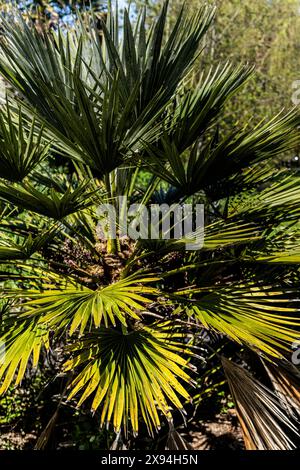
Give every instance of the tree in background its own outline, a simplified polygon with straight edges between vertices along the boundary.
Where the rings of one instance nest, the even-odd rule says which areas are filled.
[[[8,14],[13,11],[15,4],[22,14],[29,17],[34,22],[36,26],[57,27],[59,23],[72,26],[76,17],[76,13],[79,11],[88,11],[92,10],[97,15],[104,13],[107,9],[107,0],[79,0],[75,2],[71,0],[49,0],[29,0],[25,2],[18,0],[14,2],[4,0],[0,0],[0,10]]]
[[[205,67],[214,67],[223,62],[229,61],[233,63],[248,63],[256,66],[256,72],[237,98],[232,100],[228,106],[226,119],[230,126],[236,121],[247,123],[251,119],[258,121],[263,118],[270,117],[285,108],[290,108],[292,104],[292,85],[295,80],[299,80],[300,70],[300,8],[298,0],[207,0],[188,0],[187,7],[193,12],[205,4],[217,5],[218,13],[207,36],[205,50],[200,59],[199,72]],[[174,24],[183,2],[179,0],[170,0],[170,9],[168,19],[170,25]],[[154,0],[136,2],[147,4],[152,16],[156,16],[162,2]]]

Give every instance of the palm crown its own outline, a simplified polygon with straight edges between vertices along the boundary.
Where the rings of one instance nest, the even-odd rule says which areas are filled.
[[[214,16],[214,10],[203,8],[190,19],[182,10],[173,29],[167,34],[165,30],[167,7],[165,2],[159,17],[148,31],[144,9],[133,23],[125,9],[122,35],[117,14],[111,12],[99,33],[92,16],[88,25],[79,19],[70,31],[61,30],[41,33],[15,13],[14,22],[2,18],[0,72],[13,89],[1,109],[0,122],[1,147],[0,151],[1,245],[2,339],[7,349],[0,368],[2,394],[13,382],[20,383],[28,367],[36,367],[50,348],[64,343],[64,350],[57,355],[60,371],[72,373],[68,382],[68,399],[78,398],[79,405],[88,400],[93,411],[100,410],[100,423],[112,423],[115,431],[138,432],[141,419],[151,433],[159,428],[163,414],[171,424],[174,410],[184,411],[184,406],[197,391],[202,360],[203,332],[208,331],[256,354],[272,377],[272,390],[261,384],[250,373],[224,356],[220,357],[243,427],[248,448],[292,448],[297,431],[294,414],[298,407],[295,393],[288,392],[294,416],[289,416],[284,404],[275,392],[285,379],[298,383],[297,374],[287,360],[291,345],[299,336],[299,301],[296,286],[300,248],[298,240],[299,196],[299,177],[275,165],[276,158],[295,147],[299,141],[296,131],[300,121],[295,111],[276,116],[272,121],[241,129],[237,125],[230,135],[224,135],[219,125],[226,102],[251,76],[252,68],[227,64],[201,74],[196,86],[192,86],[196,60],[205,34]],[[200,250],[185,251],[185,240],[132,240],[122,237],[106,240],[99,235],[97,207],[107,203],[117,206],[119,196],[126,196],[129,201],[147,206],[153,203],[183,204],[186,200],[205,205],[204,247]],[[266,436],[269,427],[274,428],[273,437]]]

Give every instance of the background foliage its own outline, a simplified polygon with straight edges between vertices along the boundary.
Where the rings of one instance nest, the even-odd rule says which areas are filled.
[[[235,64],[248,63],[255,66],[255,73],[252,78],[240,92],[238,96],[233,98],[226,108],[226,122],[230,126],[236,122],[247,123],[250,119],[256,122],[263,118],[273,116],[284,108],[292,107],[293,82],[299,80],[300,60],[300,42],[299,35],[300,25],[299,4],[298,0],[229,0],[210,0],[206,1],[198,0],[188,0],[187,7],[192,12],[204,4],[216,5],[218,12],[207,35],[205,43],[205,49],[201,55],[198,69],[200,74],[204,67],[215,67],[220,63],[230,62]],[[169,25],[173,25],[182,5],[182,1],[170,0],[170,8],[168,16]],[[138,1],[137,4],[147,4],[149,13],[156,16],[162,2],[156,0]]]

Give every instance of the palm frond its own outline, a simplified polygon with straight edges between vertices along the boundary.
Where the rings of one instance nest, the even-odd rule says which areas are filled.
[[[298,423],[290,419],[285,409],[281,404],[275,394],[262,384],[250,375],[250,373],[240,366],[227,359],[222,356],[222,363],[226,377],[228,381],[232,396],[236,406],[237,413],[242,429],[247,450],[291,450],[296,448],[296,444],[298,437]]]
[[[138,48],[140,56],[138,61],[129,16],[125,14],[124,45],[119,44],[118,35],[103,24],[103,47],[98,43],[96,26],[91,22],[88,33],[82,24],[77,26],[76,30],[64,37],[62,32],[54,33],[50,36],[38,33],[33,24],[29,27],[19,14],[14,28],[3,17],[1,22],[5,38],[1,43],[0,71],[7,80],[23,94],[29,114],[35,112],[48,130],[55,144],[62,149],[68,158],[87,164],[99,172],[101,177],[120,165],[126,156],[130,156],[134,151],[143,149],[144,143],[151,143],[159,133],[159,117],[170,100],[178,85],[191,66],[192,60],[198,50],[199,44],[213,17],[213,10],[203,9],[193,20],[184,19],[182,14],[167,43],[163,45],[167,8],[167,1],[161,14],[144,45],[140,42]],[[145,21],[141,19],[139,41],[143,41],[146,31]],[[111,25],[116,23],[112,17]]]
[[[217,180],[222,180],[248,166],[277,157],[297,148],[299,141],[299,136],[297,130],[300,120],[299,114],[295,109],[285,114],[281,113],[270,120],[259,124],[253,129],[244,129],[236,131],[219,143],[209,157],[213,162],[212,170],[205,181],[207,185]]]
[[[259,192],[249,194],[239,205],[233,206],[230,212],[230,217],[243,217],[244,215],[253,220],[258,220],[267,218],[272,220],[278,224],[283,221],[286,222],[300,219],[299,218],[299,177],[293,174],[282,173],[276,182],[274,180],[272,185]]]
[[[69,400],[81,391],[80,404],[93,394],[92,410],[97,410],[102,404],[101,419],[101,424],[112,422],[117,433],[123,423],[123,429],[128,430],[129,423],[136,434],[139,427],[138,418],[141,413],[150,433],[161,426],[158,410],[169,420],[171,420],[171,407],[177,408],[183,413],[183,406],[177,395],[183,396],[184,400],[189,399],[189,395],[178,379],[186,383],[193,383],[184,369],[188,367],[188,361],[181,356],[189,350],[177,340],[182,335],[171,333],[167,327],[159,329],[151,329],[145,327],[125,334],[113,329],[100,328],[98,332],[84,339],[71,348],[73,357],[65,363],[65,370],[77,370],[78,367],[82,369],[70,385]]]
[[[286,408],[290,416],[300,418],[300,374],[298,369],[290,362],[285,359],[276,362],[263,360],[263,364],[267,371],[273,385],[275,391],[279,399]]]
[[[31,256],[36,252],[40,250],[52,240],[57,230],[57,226],[51,229],[34,237],[31,236],[31,234],[24,240],[22,244],[16,243],[7,237],[2,236],[2,241],[0,245],[0,260],[10,260],[27,259]]]
[[[174,427],[173,422],[169,423],[169,432],[167,441],[165,449],[171,451],[175,451],[192,450],[192,446],[186,442],[186,441]]]
[[[181,291],[178,299],[190,294],[184,301],[187,305],[186,310],[188,314],[196,317],[205,328],[213,329],[227,336],[233,340],[264,352],[273,356],[282,357],[284,350],[288,350],[290,346],[299,336],[299,303],[296,291],[280,287],[264,285],[254,285],[250,283],[242,285],[231,285],[226,287],[218,286],[211,288],[189,289],[189,291]],[[209,289],[210,293],[205,294]]]
[[[145,306],[151,302],[150,297],[158,293],[154,287],[144,285],[158,279],[150,277],[144,278],[133,277],[122,279],[110,285],[101,287],[96,290],[83,287],[66,286],[61,290],[52,290],[46,285],[44,286],[45,290],[41,292],[28,289],[24,291],[20,290],[15,290],[11,292],[7,292],[7,296],[21,299],[25,298],[30,299],[22,303],[22,308],[26,310],[20,317],[37,318],[38,324],[44,324],[51,328],[57,329],[62,328],[68,328],[71,336],[78,328],[81,335],[92,323],[97,329],[103,322],[106,327],[110,324],[116,326],[117,320],[126,326],[126,317],[138,320],[140,320],[139,313],[145,309]]]
[[[165,247],[169,249],[179,249],[186,245],[195,243],[195,246],[201,242],[199,249],[206,250],[214,250],[242,244],[248,244],[248,246],[262,238],[262,228],[258,225],[254,223],[248,223],[241,220],[237,220],[234,222],[221,220],[202,227],[201,226],[192,232],[176,240],[170,240],[165,243]]]
[[[42,348],[49,349],[49,331],[42,325],[38,325],[34,322],[22,321],[24,322],[16,321],[12,326],[5,334],[1,336],[1,340],[5,345],[5,356],[0,365],[0,380],[2,379],[0,390],[1,394],[5,393],[10,385],[14,381],[17,386],[22,380],[27,369],[30,358],[32,358],[32,368],[37,366]]]
[[[0,183],[0,200],[4,201],[18,207],[58,220],[60,220],[69,215],[84,209],[94,203],[92,197],[95,191],[87,192],[87,184],[82,184],[72,191],[70,187],[63,194],[52,189],[50,190],[49,195],[36,189],[34,186],[28,183],[12,186]]]
[[[204,87],[208,94],[211,93],[216,103],[204,102],[207,98],[201,89],[194,92],[197,98],[185,95],[186,102],[171,113],[178,116],[179,121],[174,127],[173,135],[172,128],[162,135],[158,143],[146,145],[146,151],[142,162],[155,174],[173,186],[180,188],[183,195],[191,195],[202,189],[220,199],[220,191],[210,187],[211,184],[215,186],[224,184],[234,176],[234,181],[239,173],[248,167],[280,155],[297,148],[299,141],[297,130],[300,121],[300,117],[296,111],[292,111],[286,115],[280,115],[269,122],[262,124],[251,130],[240,130],[218,142],[218,133],[206,142],[201,142],[201,135],[210,124],[212,119],[217,116],[222,108],[223,102],[231,93],[231,88],[235,91],[240,85],[244,75],[244,81],[250,71],[232,70],[228,65],[224,72],[226,84],[224,94],[220,91],[218,81],[215,76],[211,78],[212,83]]]
[[[2,107],[0,114],[0,177],[10,181],[22,181],[47,155],[50,148],[50,144],[43,141],[43,129],[38,129],[34,117],[30,123],[25,125],[21,107],[17,116],[14,116],[7,101],[5,111]],[[17,117],[17,123],[15,122]]]

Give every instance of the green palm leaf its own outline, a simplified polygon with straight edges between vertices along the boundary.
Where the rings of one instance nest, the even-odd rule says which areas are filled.
[[[35,213],[43,215],[58,220],[60,220],[69,215],[84,209],[94,203],[92,197],[95,193],[94,191],[88,192],[86,189],[88,184],[82,184],[72,191],[70,187],[62,194],[51,188],[49,195],[36,189],[30,184],[27,183],[22,185],[10,186],[7,184],[0,184],[0,199],[18,207],[26,209]]]
[[[184,20],[182,15],[165,46],[163,45],[167,8],[167,1],[159,19],[149,34],[147,45],[139,50],[144,56],[140,58],[138,74],[135,69],[139,64],[133,65],[136,52],[132,39],[132,32],[128,17],[125,23],[125,36],[124,46],[118,43],[118,34],[109,31],[103,22],[104,42],[103,47],[97,42],[98,32],[92,21],[89,27],[92,33],[88,35],[83,24],[65,38],[62,32],[53,32],[51,36],[39,34],[34,26],[29,27],[19,14],[17,25],[12,26],[2,17],[2,24],[6,40],[1,43],[2,54],[0,62],[0,71],[12,85],[18,89],[25,98],[29,114],[33,112],[38,114],[40,119],[48,130],[55,143],[68,157],[89,165],[100,173],[101,177],[121,164],[125,156],[129,156],[138,149],[142,149],[145,143],[151,143],[159,133],[159,117],[185,74],[191,66],[191,62],[197,51],[199,44],[213,17],[213,11],[207,9],[203,10],[192,20]],[[142,21],[140,34],[142,40],[146,26]],[[163,73],[168,71],[168,81]],[[134,77],[131,75],[134,68]]]
[[[101,419],[101,424],[113,422],[115,432],[119,431],[121,423],[127,431],[129,421],[134,433],[138,431],[138,418],[141,413],[150,433],[155,428],[160,428],[160,419],[158,410],[171,421],[171,406],[177,408],[183,412],[183,406],[177,395],[181,395],[185,400],[190,397],[185,388],[180,384],[179,379],[186,383],[193,383],[184,369],[188,367],[188,361],[182,357],[182,352],[189,352],[176,338],[181,335],[172,333],[166,327],[162,329],[143,328],[126,334],[114,330],[102,328],[96,333],[82,340],[71,348],[73,355],[65,364],[65,370],[77,370],[78,367],[82,369],[70,385],[69,399],[81,392],[79,405],[91,395],[94,395],[91,407],[95,411],[102,404]]]
[[[32,356],[32,366],[36,367],[38,363],[42,347],[49,349],[49,332],[45,327],[32,322],[14,322],[12,328],[6,334],[2,335],[1,340],[5,345],[5,354],[0,366],[0,380],[3,379],[0,388],[0,394],[5,393],[10,385],[14,381],[17,386],[22,380],[27,369],[28,363]]]
[[[180,297],[190,293],[190,300],[184,299],[188,306],[186,310],[188,314],[196,317],[205,328],[212,328],[216,331],[220,332],[236,342],[245,344],[273,356],[282,357],[284,350],[289,350],[291,345],[299,336],[299,303],[296,292],[286,288],[263,285],[255,285],[249,284],[223,287],[192,289],[180,292]],[[195,297],[201,293],[201,299]],[[209,289],[210,293],[205,294]]]
[[[5,112],[2,108],[0,115],[0,176],[10,181],[22,181],[47,155],[51,145],[42,141],[43,129],[38,130],[34,118],[26,127],[23,119],[20,107],[18,116],[14,116],[7,102]],[[17,124],[15,121],[17,117]]]
[[[139,313],[145,309],[145,306],[151,302],[149,296],[157,295],[157,290],[152,287],[145,286],[146,283],[152,282],[158,280],[155,278],[138,278],[135,276],[121,280],[113,284],[94,290],[83,287],[66,287],[62,290],[49,290],[46,284],[44,292],[33,291],[31,290],[9,292],[7,296],[21,298],[25,297],[31,299],[21,305],[27,311],[20,316],[38,318],[38,324],[44,324],[51,328],[68,328],[71,336],[79,327],[81,335],[91,322],[97,329],[103,321],[106,327],[110,324],[116,326],[117,320],[126,326],[126,317],[138,320],[140,319]]]

